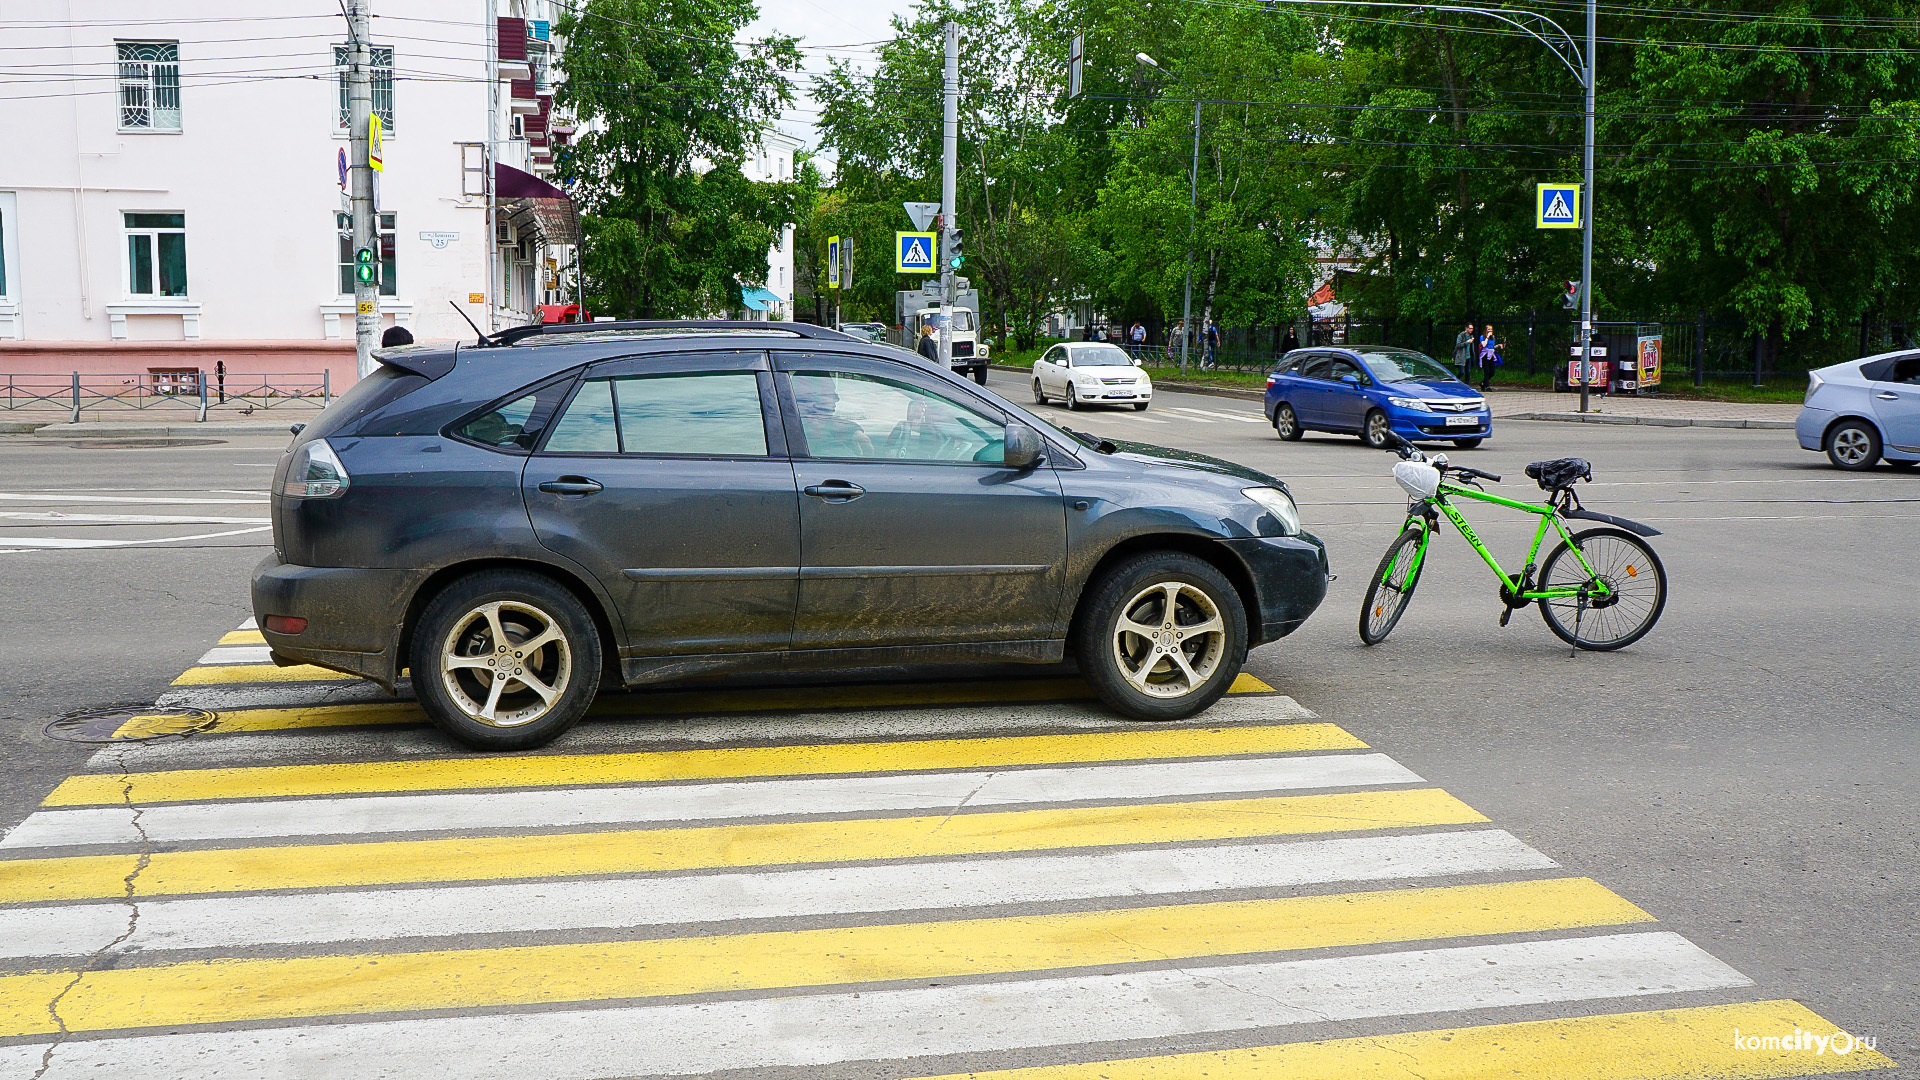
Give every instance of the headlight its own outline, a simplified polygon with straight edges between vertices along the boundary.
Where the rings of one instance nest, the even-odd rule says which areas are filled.
[[[305,444],[296,451],[288,467],[280,494],[296,498],[322,498],[338,496],[350,487],[350,475],[325,439],[317,439]]]
[[[1389,397],[1389,403],[1397,407],[1417,411],[1428,412],[1432,411],[1429,405],[1422,399],[1398,397]]]
[[[1242,494],[1266,510],[1281,523],[1284,535],[1294,535],[1300,531],[1300,521],[1296,505],[1287,493],[1275,488],[1262,486],[1243,489]]]

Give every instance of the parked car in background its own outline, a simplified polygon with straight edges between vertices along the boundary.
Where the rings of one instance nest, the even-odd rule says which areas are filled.
[[[601,687],[749,673],[950,662],[1060,663],[1070,652],[1103,703],[1135,720],[1183,719],[1211,705],[1235,679],[1249,648],[1291,634],[1323,600],[1329,576],[1323,544],[1305,531],[1283,481],[1215,458],[1073,434],[913,355],[803,324],[642,322],[517,327],[469,348],[377,350],[378,366],[297,434],[272,480],[273,550],[254,571],[252,597],[259,628],[277,663],[318,665],[393,687],[407,668],[420,705],[454,739],[481,749],[544,745],[578,720]]]
[[[1137,411],[1146,411],[1154,394],[1151,378],[1123,348],[1109,343],[1059,343],[1048,349],[1033,365],[1032,389],[1035,402],[1043,405],[1056,398],[1063,400],[1070,410],[1092,405],[1129,404]]]
[[[1393,435],[1412,442],[1447,440],[1464,449],[1477,446],[1492,433],[1490,412],[1484,397],[1438,362],[1417,351],[1382,346],[1301,349],[1287,353],[1267,378],[1264,411],[1282,440],[1298,440],[1308,430],[1357,435],[1373,449],[1388,449]]]
[[[1848,470],[1870,470],[1880,459],[1895,467],[1910,468],[1920,462],[1920,352],[1902,351],[1842,363],[1809,372],[1809,387],[1796,422],[1797,441],[1804,449],[1824,451],[1835,466]]]

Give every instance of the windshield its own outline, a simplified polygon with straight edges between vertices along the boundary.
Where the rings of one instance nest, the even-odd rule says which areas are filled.
[[[974,330],[974,323],[973,314],[970,310],[956,309],[953,313],[953,325],[952,329],[956,332],[966,333]],[[933,326],[937,329],[941,325],[942,317],[936,310],[922,313],[921,319],[925,324]]]
[[[1383,382],[1432,382],[1459,383],[1458,378],[1447,368],[1425,355],[1409,351],[1394,350],[1390,351],[1363,351],[1359,353],[1376,378]]]
[[[1095,344],[1071,348],[1071,367],[1122,366],[1130,367],[1134,365],[1131,357],[1122,349],[1113,345]]]

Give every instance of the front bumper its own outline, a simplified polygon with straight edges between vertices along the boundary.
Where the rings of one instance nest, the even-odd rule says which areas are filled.
[[[1824,451],[1824,436],[1827,428],[1839,414],[1827,410],[1803,407],[1796,417],[1795,430],[1798,443],[1804,450]]]
[[[262,634],[278,662],[306,663],[373,680],[391,692],[403,663],[398,652],[408,604],[430,572],[413,570],[309,567],[284,562],[277,554],[269,554],[254,570],[251,589],[253,606]],[[268,615],[305,617],[307,627],[298,635],[277,634],[265,628]]]
[[[1249,626],[1249,647],[1277,640],[1297,630],[1324,600],[1331,577],[1324,545],[1313,535],[1304,533],[1295,536],[1242,538],[1223,541],[1249,571],[1256,594],[1257,624]]]
[[[1075,384],[1075,389],[1079,400],[1084,403],[1103,402],[1133,402],[1150,401],[1153,396],[1152,388],[1143,386],[1113,386],[1085,387]]]
[[[1391,416],[1391,427],[1394,432],[1410,440],[1421,440],[1489,437],[1492,433],[1490,412],[1483,411],[1475,413],[1423,413],[1401,412]],[[1471,426],[1460,424],[1449,424],[1449,418],[1470,417],[1474,422]]]

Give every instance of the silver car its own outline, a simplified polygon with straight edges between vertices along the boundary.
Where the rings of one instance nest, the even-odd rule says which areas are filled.
[[[1908,468],[1920,463],[1920,352],[1907,351],[1877,355],[1809,372],[1810,385],[1795,424],[1798,440],[1803,449],[1824,451],[1835,466],[1848,470],[1870,470],[1880,459],[1895,467]]]

